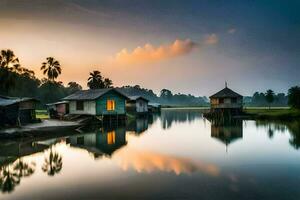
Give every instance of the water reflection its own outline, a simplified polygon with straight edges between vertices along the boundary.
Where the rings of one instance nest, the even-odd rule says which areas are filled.
[[[274,137],[274,133],[279,133],[283,134],[288,131],[290,133],[291,137],[289,141],[290,145],[294,147],[295,149],[299,149],[300,147],[300,120],[296,120],[292,121],[256,121],[255,123],[257,127],[262,127],[266,128],[270,139]]]
[[[210,120],[211,124],[211,137],[217,139],[226,145],[226,150],[227,152],[228,145],[237,140],[243,138],[243,124],[242,120],[236,119],[220,119],[216,120]]]
[[[132,168],[140,173],[145,172],[150,173],[154,171],[173,172],[177,175],[184,173],[185,174],[191,174],[195,172],[203,172],[215,176],[219,175],[219,168],[215,165],[193,160],[191,159],[167,155],[149,151],[143,151],[130,148],[125,151],[122,151],[117,154],[115,158],[118,162],[122,169],[126,171],[130,168]]]
[[[126,139],[126,128],[124,127],[108,128],[98,128],[100,127],[96,128],[92,131],[82,134],[68,137],[66,141],[73,147],[81,148],[86,150],[95,156],[94,157],[94,158],[98,158],[103,156],[110,157],[111,157],[114,152],[118,149],[126,145],[127,144]]]
[[[131,132],[135,134],[135,135],[139,135],[143,133],[144,131],[148,129],[148,125],[149,127],[153,122],[153,116],[148,116],[150,117],[142,118],[138,118],[134,120],[129,121],[126,127],[126,130]]]
[[[251,197],[252,191],[264,197],[274,192],[279,191],[277,187],[271,184],[279,179],[286,178],[280,184],[285,186],[285,191],[293,191],[291,186],[297,184],[298,179],[294,178],[300,164],[298,160],[299,152],[291,149],[300,149],[300,121],[286,122],[246,121],[236,120],[206,121],[199,110],[171,110],[169,111],[162,111],[161,116],[157,115],[129,121],[126,125],[115,127],[85,127],[79,130],[75,130],[68,135],[58,133],[52,138],[43,139],[29,138],[24,141],[14,141],[0,142],[0,188],[4,199],[39,199],[43,195],[53,199],[64,198],[66,191],[73,199],[97,199],[102,195],[109,199],[115,189],[122,188],[121,195],[114,198],[122,197],[122,194],[128,194],[128,199],[143,199],[143,194],[150,194],[153,199],[159,199],[161,193],[169,195],[178,192],[182,198],[201,199],[201,195],[209,193],[210,198],[214,193],[216,198],[222,196],[226,199],[243,199],[241,197]],[[226,154],[224,147],[230,146],[235,141],[230,154]],[[246,196],[234,196],[233,193],[242,194]],[[266,190],[269,186],[273,189]],[[35,198],[29,198],[36,194]],[[135,193],[138,188],[139,193]]]
[[[17,185],[19,185],[23,177],[28,177],[32,175],[35,171],[35,164],[34,162],[30,163],[28,163],[24,161],[20,158],[17,159],[17,160],[11,163],[5,164],[0,167],[0,187],[2,192],[4,193],[8,192],[8,193],[13,191]]]
[[[51,146],[49,154],[45,156],[44,163],[42,167],[42,170],[50,176],[54,176],[54,175],[59,173],[61,171],[63,163],[62,158],[62,157],[59,153],[55,151],[53,147],[52,148]]]
[[[202,118],[203,114],[201,110],[194,109],[186,110],[182,110],[178,109],[180,110],[171,110],[162,112],[160,117],[162,122],[162,127],[163,129],[167,129],[171,128],[172,124],[178,122],[183,123],[188,121],[189,122],[193,122],[194,120]]]

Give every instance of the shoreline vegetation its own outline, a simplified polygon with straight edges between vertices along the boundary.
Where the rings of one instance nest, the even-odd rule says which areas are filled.
[[[244,111],[245,115],[240,118],[246,119],[275,120],[287,120],[300,119],[300,109],[295,109],[288,107],[244,107],[243,111]],[[183,106],[185,107],[177,106],[168,106],[166,107],[162,107],[162,109],[167,110],[174,110],[179,109],[177,110],[191,109],[207,111],[211,108],[209,107],[195,107]]]
[[[250,116],[251,119],[271,120],[287,120],[300,119],[300,111],[299,109],[285,108],[273,108],[269,109],[257,108],[251,109],[247,108],[249,109],[244,109],[245,114]]]

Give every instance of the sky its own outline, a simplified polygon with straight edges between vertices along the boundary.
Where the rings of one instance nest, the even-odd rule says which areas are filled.
[[[86,88],[87,79],[91,71],[98,70],[106,77],[112,79],[115,86],[130,85],[139,85],[146,88],[152,89],[157,93],[164,88],[170,89],[174,93],[192,94],[198,96],[208,96],[223,88],[226,80],[229,87],[244,95],[251,95],[256,91],[264,91],[270,88],[276,92],[286,92],[292,86],[300,84],[300,7],[300,1],[254,0],[248,1],[176,0],[43,0],[0,0],[0,49],[12,49],[19,58],[22,66],[34,70],[38,78],[44,77],[40,69],[41,65],[50,55],[60,61],[62,68],[62,74],[57,78],[66,84],[70,81],[76,81]]]

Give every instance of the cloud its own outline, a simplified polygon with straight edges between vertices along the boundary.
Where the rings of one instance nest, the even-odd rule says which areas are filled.
[[[113,60],[120,64],[130,64],[143,63],[154,62],[172,58],[182,56],[187,54],[193,51],[198,45],[197,43],[192,41],[189,39],[183,40],[177,39],[172,43],[168,45],[161,45],[158,47],[153,46],[153,45],[148,43],[141,47],[137,47],[132,51],[131,52],[126,49],[124,49],[117,53]]]
[[[156,171],[172,172],[178,175],[183,173],[185,174],[189,174],[197,172],[202,172],[214,176],[218,176],[220,171],[218,167],[212,164],[209,164],[198,161],[194,161],[190,159],[172,156],[165,155],[163,154],[146,151],[141,151],[129,148],[125,151],[121,151],[117,154],[115,158],[116,158],[120,166],[123,170],[127,170],[129,168],[133,169],[140,173],[145,172],[150,173]]]
[[[210,34],[206,36],[204,40],[204,44],[209,45],[217,44],[219,40],[218,36],[217,35],[213,33],[214,34]]]
[[[234,28],[232,28],[227,31],[229,34],[234,34],[236,31],[236,29]]]

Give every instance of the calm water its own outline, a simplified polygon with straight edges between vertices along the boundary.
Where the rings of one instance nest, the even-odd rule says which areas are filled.
[[[61,134],[66,136],[38,141],[28,139],[18,142],[8,141],[0,143],[1,175],[0,179],[1,199],[128,199],[253,199],[300,199],[300,126],[300,122],[290,122],[274,123],[254,121],[210,122],[202,117],[201,112],[196,110],[163,111],[160,116],[155,116],[130,122],[126,127],[110,128],[88,128]]]

